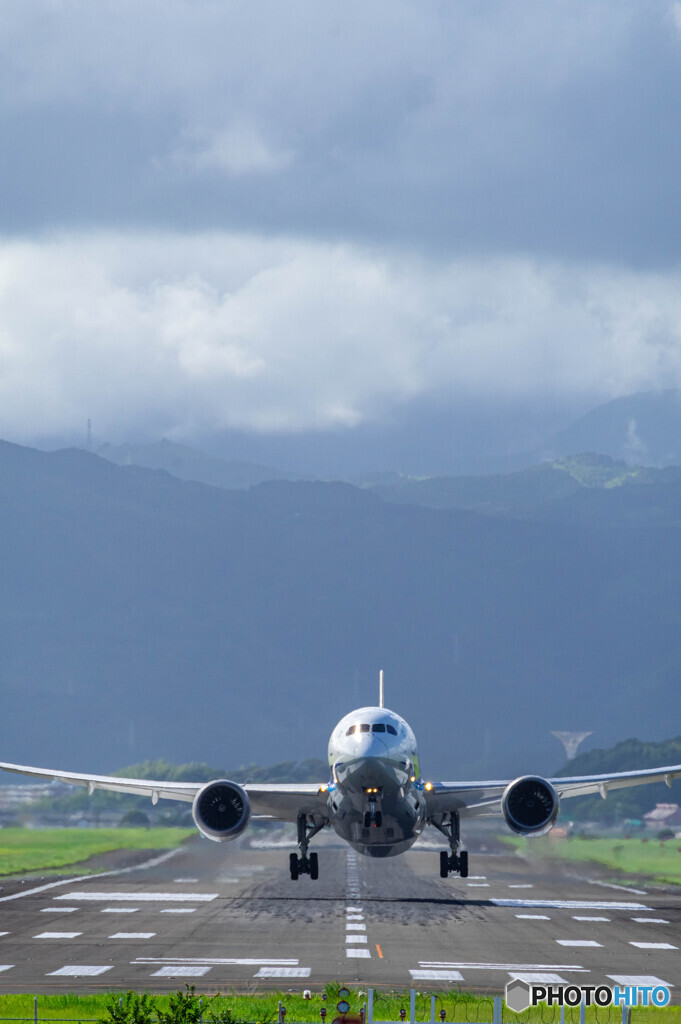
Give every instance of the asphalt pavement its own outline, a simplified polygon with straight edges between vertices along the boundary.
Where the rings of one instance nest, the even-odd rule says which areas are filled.
[[[644,885],[623,886],[598,868],[535,865],[501,849],[471,850],[470,878],[439,878],[437,845],[418,846],[405,855],[381,861],[364,858],[333,839],[319,841],[320,879],[314,883],[307,875],[292,883],[288,876],[289,842],[282,838],[249,836],[224,845],[195,839],[178,851],[151,858],[151,863],[88,878],[3,880],[0,895],[0,992],[39,993],[128,989],[168,991],[192,982],[202,991],[312,988],[337,980],[353,985],[434,990],[444,987],[499,994],[512,976],[587,984],[666,984],[675,986],[674,1002],[681,993],[681,891]]]

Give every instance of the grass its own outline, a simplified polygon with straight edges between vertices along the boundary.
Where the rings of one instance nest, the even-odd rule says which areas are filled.
[[[531,858],[554,858],[575,862],[596,862],[629,874],[639,875],[666,884],[681,884],[681,844],[678,839],[661,841],[644,837],[628,838],[586,838],[580,837],[554,838],[550,836],[528,839],[511,837],[505,840]]]
[[[204,1024],[211,1024],[211,1011],[226,1020],[225,1009],[235,1023],[267,1024],[276,1021],[279,1001],[286,1007],[286,1024],[321,1024],[320,1008],[326,1006],[328,1024],[335,1020],[338,985],[326,985],[327,1000],[322,1001],[322,990],[313,991],[311,1000],[304,999],[302,994],[277,992],[245,995],[230,993],[220,996],[209,1006],[209,997],[203,997]],[[38,1002],[38,1018],[56,1020],[89,1020],[106,1018],[106,1009],[112,998],[118,1000],[119,993],[103,993],[83,996],[69,995],[40,996]],[[493,997],[450,991],[436,994],[435,1016],[438,1021],[440,1010],[445,1009],[446,1021],[469,1022],[488,1024],[493,1020]],[[399,1012],[402,1007],[409,1017],[409,991],[376,991],[374,995],[374,1020],[379,1021],[399,1021]],[[29,995],[1,995],[0,1000],[0,1018],[17,1018],[31,1022],[34,1012],[34,997]],[[681,1005],[657,1009],[637,1008],[632,1011],[632,1024],[681,1024]],[[504,1006],[503,1020],[522,1024],[559,1024],[560,1008],[543,1006],[515,1015]],[[588,1007],[586,1013],[586,1024],[619,1024],[622,1015],[619,1008],[607,1010]],[[430,1021],[431,994],[418,992],[416,1000],[416,1021]],[[350,995],[350,1015],[357,1015],[366,997],[365,991],[355,990]],[[579,1008],[566,1009],[565,1024],[579,1024]],[[169,996],[156,996],[153,1003],[167,1009]]]
[[[77,864],[93,856],[116,850],[154,850],[175,848],[194,830],[171,828],[146,829],[142,828],[81,829],[77,828],[52,829],[44,831],[18,828],[0,829],[0,876],[13,875],[59,868]]]

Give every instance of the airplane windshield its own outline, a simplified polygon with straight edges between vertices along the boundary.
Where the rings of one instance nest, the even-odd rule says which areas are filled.
[[[386,727],[384,723],[374,723],[372,726],[372,731],[377,733],[386,731]]]

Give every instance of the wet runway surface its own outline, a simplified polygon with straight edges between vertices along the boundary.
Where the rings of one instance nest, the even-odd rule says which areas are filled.
[[[0,992],[127,990],[171,991],[193,980],[201,991],[264,988],[319,988],[329,982],[434,990],[440,987],[499,993],[512,976],[588,984],[674,984],[674,1002],[681,996],[681,893],[642,885],[626,889],[604,883],[602,873],[582,865],[563,876],[552,867],[532,865],[508,853],[471,853],[471,878],[440,879],[436,846],[384,861],[368,860],[339,844],[319,842],[320,880],[288,878],[288,844],[273,849],[271,841],[245,840],[220,845],[196,839],[177,853],[156,858],[157,863],[112,874],[49,883],[4,881],[0,899]]]

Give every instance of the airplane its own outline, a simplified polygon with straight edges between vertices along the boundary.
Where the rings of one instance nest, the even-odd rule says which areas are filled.
[[[233,840],[245,831],[251,816],[296,822],[299,854],[291,851],[288,864],[292,881],[307,873],[313,880],[319,877],[318,854],[308,850],[311,839],[325,828],[331,828],[360,854],[372,857],[397,856],[410,848],[428,825],[442,833],[450,849],[439,853],[440,876],[468,876],[468,853],[461,844],[460,819],[501,814],[512,831],[523,836],[545,835],[557,821],[560,799],[599,792],[604,799],[611,789],[664,781],[668,785],[681,775],[681,765],[600,775],[546,779],[532,774],[509,780],[458,782],[432,782],[422,779],[416,737],[404,717],[384,707],[382,673],[378,706],[354,709],[335,725],[328,743],[330,781],[317,784],[241,784],[225,779],[194,783],[145,780],[57,771],[0,762],[1,770],[85,786],[91,795],[96,789],[150,796],[154,805],[161,798],[191,802],[194,821],[202,836],[218,842]]]

